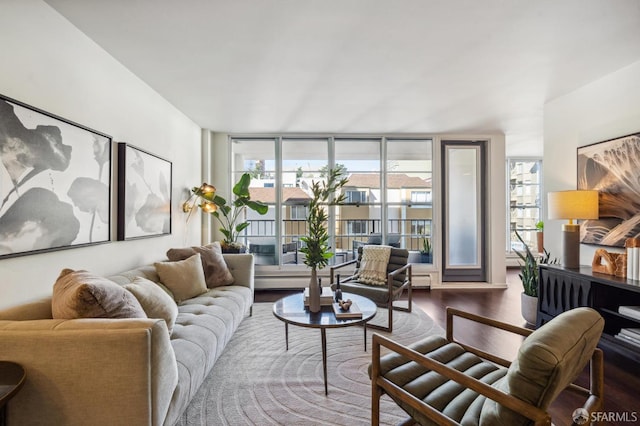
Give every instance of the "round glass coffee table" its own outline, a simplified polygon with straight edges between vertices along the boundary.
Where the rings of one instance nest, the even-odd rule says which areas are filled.
[[[327,375],[326,328],[335,328],[346,327],[354,325],[363,325],[364,331],[364,349],[366,352],[367,342],[366,323],[376,315],[376,306],[374,302],[367,298],[359,295],[348,293],[343,293],[343,300],[350,299],[354,302],[362,313],[362,318],[353,318],[341,319],[337,318],[332,306],[322,306],[321,311],[317,313],[311,313],[308,308],[304,306],[303,292],[284,297],[275,302],[273,306],[273,312],[274,316],[284,322],[285,328],[286,350],[288,350],[288,325],[291,324],[297,326],[311,328],[317,328],[321,330],[322,353],[325,395],[328,395]]]

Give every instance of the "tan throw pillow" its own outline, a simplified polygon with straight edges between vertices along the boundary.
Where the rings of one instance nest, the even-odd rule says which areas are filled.
[[[157,284],[143,277],[136,277],[132,283],[122,286],[131,292],[136,298],[149,318],[157,318],[165,320],[170,335],[174,326],[178,313],[178,308],[174,300],[170,297],[168,293]]]
[[[64,269],[53,286],[52,303],[52,314],[54,319],[97,318],[146,318],[146,314],[137,300],[133,295],[121,286],[107,279],[83,270],[76,271],[69,269]]]
[[[201,259],[207,287],[210,288],[233,284],[234,278],[224,260],[220,244],[218,241],[205,246],[180,248],[173,248],[167,251],[167,258],[172,261],[183,260],[197,253],[201,254]]]
[[[172,262],[161,262],[153,263],[162,283],[171,291],[178,302],[197,296],[207,291],[201,260],[200,253],[196,254],[184,260]]]

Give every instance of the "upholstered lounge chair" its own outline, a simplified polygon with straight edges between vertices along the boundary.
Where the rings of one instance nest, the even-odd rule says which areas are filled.
[[[411,264],[407,263],[409,254],[406,249],[392,247],[386,270],[386,286],[377,286],[360,282],[357,277],[362,259],[363,251],[367,246],[357,248],[358,255],[356,259],[339,264],[330,268],[330,282],[332,290],[335,290],[336,276],[344,270],[348,274],[340,277],[342,291],[364,296],[372,300],[379,306],[387,308],[388,312],[388,327],[368,323],[367,327],[392,332],[393,324],[393,310],[412,312],[412,296],[411,289],[412,271]],[[394,305],[394,301],[398,300],[406,289],[407,293],[407,307]]]
[[[400,345],[378,334],[373,335],[372,363],[369,372],[372,382],[372,425],[379,425],[380,396],[385,392],[420,425],[485,425],[494,426],[551,425],[551,418],[547,410],[552,401],[566,388],[578,391],[587,397],[584,408],[588,413],[585,423],[593,412],[603,409],[603,362],[602,351],[596,347],[603,329],[604,319],[592,308],[577,308],[561,314],[534,332],[447,307],[447,337],[431,336],[409,346]],[[453,316],[461,317],[493,327],[526,336],[513,363],[473,347],[456,342],[453,337]],[[572,383],[589,361],[591,365],[590,389],[586,390]],[[381,356],[381,346],[390,349],[391,353]]]

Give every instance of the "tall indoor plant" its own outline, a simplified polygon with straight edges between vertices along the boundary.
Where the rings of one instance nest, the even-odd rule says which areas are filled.
[[[199,207],[204,211],[210,213],[216,218],[220,225],[219,229],[224,236],[221,246],[224,252],[244,252],[246,247],[237,241],[241,232],[249,226],[249,222],[245,220],[244,213],[247,208],[257,212],[261,215],[268,213],[268,206],[260,201],[251,200],[249,190],[251,178],[250,173],[244,173],[239,180],[233,187],[233,193],[235,197],[230,204],[227,200],[216,194],[216,188],[211,185],[204,183],[199,187],[192,188],[192,193],[196,197],[196,201],[201,200]]]
[[[526,322],[532,325],[536,324],[538,295],[539,277],[538,268],[539,264],[552,264],[557,263],[557,259],[550,261],[550,254],[547,250],[543,248],[543,255],[538,258],[534,256],[527,245],[523,240],[519,233],[515,231],[516,236],[525,248],[525,252],[515,251],[522,263],[520,264],[521,272],[519,276],[523,285],[523,291],[521,295],[521,313]]]
[[[333,254],[329,245],[329,234],[327,228],[328,215],[327,210],[328,206],[338,205],[344,202],[346,195],[342,194],[336,196],[347,182],[347,178],[341,178],[342,171],[337,168],[329,170],[326,181],[318,182],[312,181],[311,190],[313,196],[309,204],[307,220],[308,226],[308,235],[300,238],[305,244],[300,250],[305,256],[304,264],[311,268],[311,276],[309,284],[309,308],[311,312],[320,312],[320,293],[317,275],[317,270],[326,267]]]
[[[432,263],[432,250],[431,241],[429,237],[425,236],[423,242],[423,246],[421,250],[420,249],[421,257],[421,263]]]

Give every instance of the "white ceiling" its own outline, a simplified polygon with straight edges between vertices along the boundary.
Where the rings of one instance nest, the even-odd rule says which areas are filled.
[[[442,133],[472,133],[505,132],[511,154],[541,154],[543,104],[640,59],[640,0],[180,0],[46,0],[51,6],[204,129],[233,132]]]

